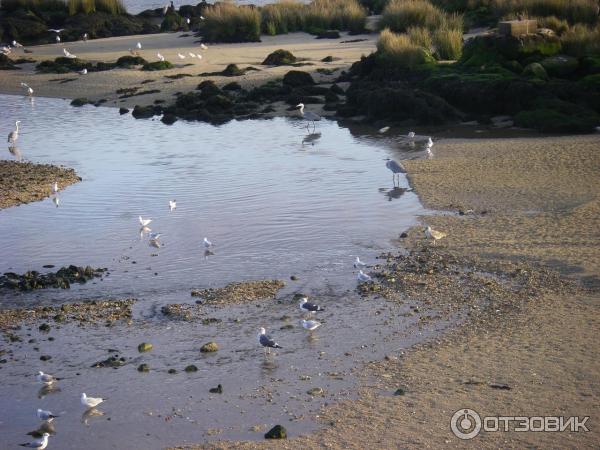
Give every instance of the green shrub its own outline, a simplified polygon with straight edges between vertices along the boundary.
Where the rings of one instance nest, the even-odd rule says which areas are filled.
[[[569,29],[569,25],[566,20],[560,19],[555,16],[548,16],[546,17],[540,17],[536,18],[537,23],[538,27],[552,29],[556,34],[560,35]]]
[[[407,33],[412,43],[413,43],[428,50],[429,52],[433,53],[433,40],[431,34],[427,28],[421,27],[412,27],[407,30]]]
[[[562,35],[560,39],[561,41],[563,52],[569,55],[579,57],[596,54],[600,54],[600,25],[593,29],[577,23]]]
[[[426,0],[391,0],[385,8],[379,25],[381,29],[388,29],[394,32],[405,32],[412,27],[422,27],[433,30],[442,26],[445,14]]]
[[[70,15],[75,15],[80,13],[87,14],[98,12],[104,12],[113,15],[126,14],[126,9],[121,0],[68,0],[68,10]]]
[[[433,61],[433,57],[422,47],[412,42],[410,38],[407,34],[397,34],[385,28],[381,33],[377,45],[377,49],[381,56],[390,63],[399,67],[411,69],[417,66]]]
[[[261,17],[260,13],[256,8],[247,6],[237,6],[227,3],[218,3],[205,11],[203,25],[203,34],[206,41],[213,42],[259,42],[261,31]]]
[[[462,54],[463,38],[463,34],[461,30],[443,28],[436,31],[433,35],[433,42],[436,54],[439,59],[446,60],[459,60]]]

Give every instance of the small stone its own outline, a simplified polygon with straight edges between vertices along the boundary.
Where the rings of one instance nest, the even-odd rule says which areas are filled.
[[[39,326],[39,330],[43,332],[49,332],[51,328],[47,323],[44,323]]]
[[[143,363],[145,364],[140,364],[137,369],[140,372],[149,372],[150,370],[148,364]]]
[[[219,350],[219,349],[218,345],[214,342],[210,342],[203,345],[200,350],[202,353],[206,353],[215,352]]]
[[[198,368],[194,365],[188,365],[184,370],[189,373],[193,372],[197,372],[198,370]]]
[[[176,374],[177,372],[177,370],[173,368],[172,368],[168,370],[168,373],[171,374]]]
[[[47,361],[51,359],[52,357],[48,355],[42,355],[41,357],[40,355],[40,360],[43,361]]]
[[[512,388],[508,385],[503,383],[490,383],[489,386],[494,389],[505,390],[509,390]]]
[[[307,393],[308,394],[312,396],[316,396],[323,395],[324,391],[323,389],[319,387],[315,387],[308,390]]]
[[[218,386],[214,388],[210,388],[209,391],[211,393],[221,394],[223,393],[223,389],[221,384],[218,384]]]
[[[148,343],[142,343],[138,345],[138,352],[142,353],[143,352],[147,352],[151,350],[152,350],[153,347],[152,344]]]
[[[398,388],[394,393],[395,396],[401,396],[405,395],[406,392],[405,389],[401,388]]]
[[[294,275],[293,275],[289,278],[293,281],[297,281],[298,279],[298,277]]]
[[[404,232],[400,234],[400,238],[407,238],[408,236],[409,235],[405,232]]]
[[[285,428],[280,425],[276,425],[264,435],[265,439],[286,439],[287,437],[287,432]]]

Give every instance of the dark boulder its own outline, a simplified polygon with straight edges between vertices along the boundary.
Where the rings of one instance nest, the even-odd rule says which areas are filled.
[[[297,58],[290,52],[286,50],[280,49],[273,52],[267,56],[265,60],[260,64],[265,65],[271,65],[276,66],[287,65],[291,65],[297,62]]]
[[[309,73],[301,71],[292,70],[285,74],[283,80],[283,84],[289,86],[294,87],[310,85],[314,85],[315,81]]]

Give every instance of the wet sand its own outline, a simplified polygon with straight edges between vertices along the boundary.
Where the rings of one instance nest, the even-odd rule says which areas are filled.
[[[52,60],[63,55],[63,47],[81,59],[94,62],[113,62],[122,56],[130,55],[128,48],[135,48],[137,42],[141,42],[143,47],[138,54],[150,62],[157,61],[158,52],[175,65],[175,69],[152,72],[133,69],[118,69],[101,72],[91,72],[83,77],[77,73],[59,74],[36,74],[33,62],[21,65],[22,70],[4,71],[0,81],[0,93],[13,94],[24,94],[19,82],[26,82],[33,88],[36,96],[67,98],[71,99],[83,97],[93,101],[106,99],[105,106],[132,107],[137,104],[147,106],[160,99],[167,104],[174,101],[176,92],[186,92],[194,90],[200,82],[209,79],[221,86],[236,80],[243,88],[251,88],[281,77],[290,70],[300,70],[310,72],[317,82],[331,82],[340,75],[341,70],[346,70],[363,55],[367,55],[375,50],[376,34],[349,36],[343,32],[341,39],[318,39],[306,33],[294,33],[278,36],[263,36],[260,43],[226,44],[209,44],[208,50],[200,50],[199,38],[187,33],[158,34],[109,38],[89,41],[27,47],[33,52],[26,54],[16,53],[14,57],[23,57],[37,61]],[[304,65],[299,67],[287,66],[274,67],[260,65],[267,55],[278,49],[290,50]],[[221,71],[230,63],[236,64],[242,69],[251,66],[259,69],[237,77],[211,76],[198,76],[202,74]],[[161,92],[121,99],[115,90],[138,87],[140,91],[158,90]],[[188,52],[203,54],[203,59],[190,58]],[[335,71],[330,75],[316,72],[320,68]],[[335,60],[327,63],[320,60],[328,56],[333,56]],[[179,79],[166,78],[179,74],[190,74]],[[185,55],[186,60],[179,60],[178,53]]]
[[[448,294],[462,292],[462,276],[453,280],[436,274],[436,270],[450,274],[449,267],[464,265],[472,275],[487,278],[486,286],[500,285],[510,290],[494,297],[486,287],[479,292],[479,302],[464,302],[467,320],[448,334],[368,365],[358,399],[325,407],[317,419],[322,426],[320,432],[287,441],[247,442],[221,442],[192,448],[446,448],[514,448],[533,447],[556,448],[595,448],[600,434],[594,423],[600,397],[600,361],[595,337],[600,327],[600,297],[598,290],[600,228],[598,170],[600,162],[598,136],[438,142],[433,160],[405,161],[411,181],[426,206],[443,210],[422,220],[449,235],[433,249],[422,241],[422,227],[413,228],[406,239],[398,240],[402,246],[424,255],[415,257],[431,277],[414,281],[425,287],[418,296],[420,304],[441,306],[455,302]],[[450,420],[454,412],[469,407],[483,416],[591,416],[588,433],[553,433],[483,432],[471,441],[458,440],[450,430]],[[389,268],[405,260],[397,256],[381,269],[387,284],[391,281]],[[429,267],[436,258],[442,260],[441,268]],[[405,391],[405,395],[391,395],[399,387]],[[413,285],[407,292],[412,295],[419,289]]]
[[[21,163],[13,161],[0,161],[0,209],[44,199],[52,194],[52,184],[56,181],[59,186],[59,191],[72,184],[82,180],[73,169],[46,164]]]

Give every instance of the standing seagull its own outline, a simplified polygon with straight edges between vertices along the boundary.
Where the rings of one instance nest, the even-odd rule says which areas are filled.
[[[182,60],[186,58],[185,55],[184,55],[180,53],[178,53],[178,55],[179,59],[183,59]]]
[[[43,450],[47,447],[48,443],[48,439],[50,435],[49,433],[44,433],[41,438],[35,440],[28,443],[20,444],[20,446],[37,449],[39,450]]]
[[[387,158],[386,167],[393,172],[393,181],[395,185],[396,175],[398,178],[398,183],[399,181],[399,174],[404,173],[406,173],[406,170],[402,164],[393,160]]]
[[[306,120],[309,122],[312,122],[313,126],[313,132],[315,127],[315,122],[321,120],[320,116],[312,112],[308,111],[304,111],[305,104],[301,103],[297,105],[296,104],[296,108],[299,108],[301,116]],[[307,124],[307,130],[308,128],[308,122]]]
[[[87,68],[84,68],[80,71],[78,72],[82,75],[86,75],[88,73]]]
[[[81,396],[81,404],[86,407],[89,408],[94,408],[100,404],[104,402],[105,399],[101,398],[97,398],[89,397],[84,393],[82,393]]]
[[[324,311],[324,308],[314,303],[308,302],[308,300],[305,296],[300,299],[299,306],[301,311],[305,312],[314,313],[320,311]]]
[[[48,374],[46,374],[40,370],[36,376],[36,381],[43,383],[47,385],[54,383],[57,379],[53,376]]]
[[[136,47],[136,48],[141,50],[142,49],[142,45],[141,42],[137,42]]]
[[[9,133],[7,142],[12,143],[10,144],[15,144],[19,136],[19,125],[21,121],[19,120],[18,119],[15,123],[15,130],[10,133]]]
[[[38,408],[37,411],[37,417],[41,420],[45,421],[50,422],[55,418],[59,417],[50,411],[44,410]]]
[[[200,47],[202,50],[206,50],[209,48],[203,43],[202,44],[201,42]],[[203,17],[202,20],[204,20]]]
[[[139,221],[142,227],[146,227],[148,225],[152,222],[152,219],[143,219],[140,215],[139,217]]]
[[[310,331],[314,331],[316,329],[321,326],[321,323],[317,321],[313,320],[301,320],[300,324],[301,322],[302,327]]]
[[[55,181],[52,186],[52,193],[54,194],[58,193],[59,189],[58,183]]]
[[[170,211],[172,211],[177,208],[176,200],[169,200],[169,205]]]
[[[362,283],[364,282],[368,282],[372,281],[372,278],[367,274],[366,274],[361,270],[360,270],[357,276],[357,280]]]
[[[208,249],[213,246],[213,243],[210,241],[205,237],[203,241],[204,246]]]
[[[164,62],[165,60],[164,56],[162,54],[158,53],[157,54],[157,59],[158,57],[159,61]]]
[[[71,53],[65,48],[63,48],[63,52],[65,56],[66,57],[72,59],[76,59],[77,57],[77,56]]]
[[[271,353],[270,352],[270,348],[283,348],[273,340],[270,336],[266,335],[266,331],[264,327],[261,327],[259,331],[258,339],[259,343],[262,347],[267,349],[267,352]]]
[[[410,139],[414,139],[416,135],[415,136],[415,132],[411,131],[407,134],[407,137]]]
[[[428,239],[432,239],[434,243],[434,245],[436,245],[436,241],[442,239],[447,236],[447,233],[442,232],[440,231],[434,230],[429,226],[428,225],[425,231],[425,234]]]
[[[357,256],[354,263],[354,267],[356,268],[365,267],[366,265],[366,263],[362,262],[358,256]]]
[[[16,48],[20,48],[24,46],[23,45],[19,43],[15,40],[12,41],[12,46]]]
[[[34,92],[34,91],[30,86],[23,82],[20,83],[20,84],[26,91],[28,96],[32,96]]]

